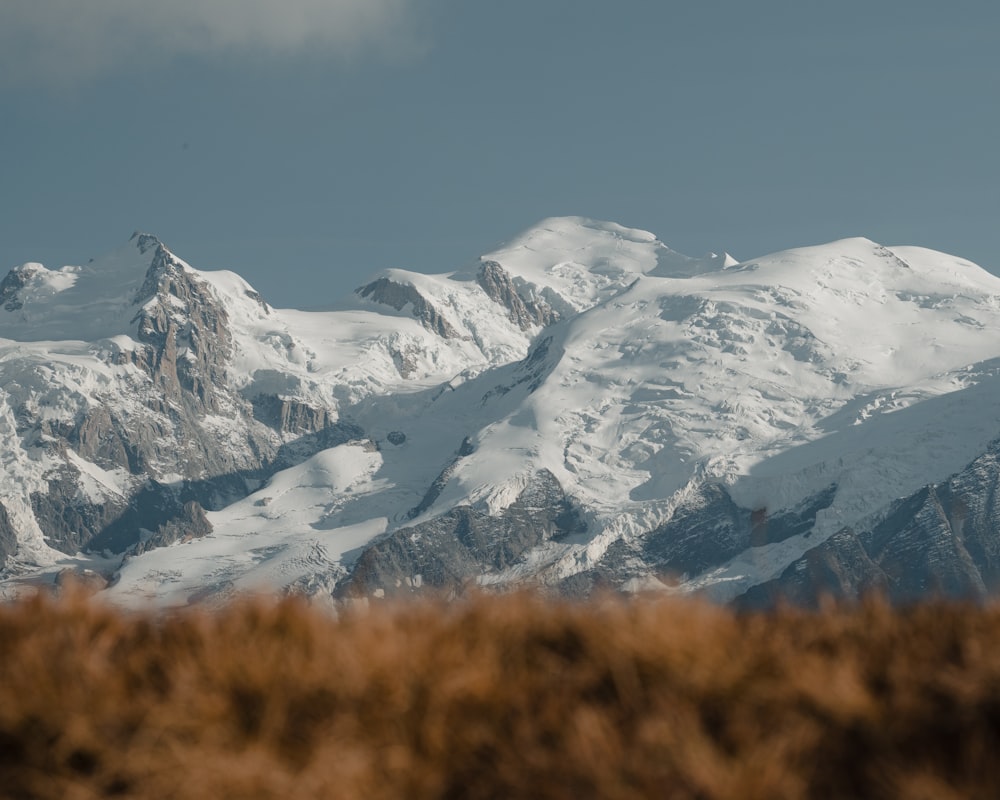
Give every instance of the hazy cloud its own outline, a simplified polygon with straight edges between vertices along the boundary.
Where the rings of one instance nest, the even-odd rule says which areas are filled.
[[[340,56],[352,56],[366,50],[409,45],[407,31],[411,0],[0,0],[0,82],[11,84],[76,84],[106,72],[128,68],[132,60],[206,54],[238,50],[285,54],[318,49]]]

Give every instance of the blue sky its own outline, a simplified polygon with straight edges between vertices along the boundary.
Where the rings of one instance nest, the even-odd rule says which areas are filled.
[[[1000,3],[979,1],[695,2],[524,0],[490,3],[453,0],[233,0],[4,0],[0,5],[0,270],[31,259],[53,266],[83,262],[119,245],[137,228],[155,233],[195,267],[237,269],[275,305],[321,306],[332,302],[384,266],[436,271],[455,269],[546,215],[580,214],[651,230],[672,247],[692,255],[724,249],[743,259],[798,245],[862,234],[886,244],[918,244],[958,254],[1000,273]]]

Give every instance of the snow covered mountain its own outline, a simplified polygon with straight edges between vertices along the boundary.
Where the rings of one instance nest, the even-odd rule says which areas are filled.
[[[576,217],[544,220],[467,270],[434,276],[391,270],[376,276],[333,312],[278,311],[235,273],[195,271],[152,236],[137,234],[117,252],[87,265],[50,270],[33,263],[12,270],[0,285],[0,559],[8,592],[70,566],[100,570],[112,580],[106,594],[122,603],[184,603],[262,589],[300,592],[333,599],[530,584],[573,596],[599,589],[701,591],[721,601],[768,605],[781,595],[812,603],[822,592],[852,594],[877,587],[903,599],[934,591],[981,596],[999,584],[1000,453],[1000,279],[964,260],[932,251],[850,239],[739,262],[727,255],[688,259],[646,232]]]

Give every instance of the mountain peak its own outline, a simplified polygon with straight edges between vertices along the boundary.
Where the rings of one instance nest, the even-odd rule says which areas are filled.
[[[5,336],[22,341],[63,340],[92,341],[122,334],[128,329],[128,321],[134,312],[131,307],[164,272],[187,266],[169,251],[156,236],[136,231],[124,245],[83,265],[70,265],[52,269],[36,263],[25,264],[12,270],[0,284],[0,313],[3,317]]]
[[[646,231],[580,217],[553,217],[539,222],[458,275],[384,271],[359,289],[349,308],[321,313],[270,309],[236,273],[194,270],[146,232],[89,265],[52,270],[31,263],[11,272],[0,291],[0,429],[8,431],[0,455],[33,481],[0,486],[0,506],[68,552],[105,546],[169,522],[136,518],[129,509],[180,511],[175,484],[204,506],[215,535],[140,554],[124,564],[112,593],[188,599],[259,583],[331,592],[359,568],[371,593],[473,580],[487,586],[535,579],[557,591],[585,591],[588,585],[645,586],[668,574],[722,598],[769,580],[847,525],[862,533],[896,501],[965,467],[1000,431],[996,394],[1000,348],[991,332],[1000,327],[1000,280],[953,256],[857,238],[787,250],[740,263],[720,250],[694,259],[676,252]],[[971,500],[955,511],[972,522],[977,512]]]
[[[135,230],[128,241],[133,242],[141,254],[145,254],[150,250],[163,246],[162,242],[155,235]]]

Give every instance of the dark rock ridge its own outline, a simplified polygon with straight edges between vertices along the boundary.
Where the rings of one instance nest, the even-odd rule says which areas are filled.
[[[586,599],[598,592],[620,592],[622,588],[629,580],[638,577],[642,572],[635,549],[622,539],[618,539],[610,544],[597,566],[571,575],[559,581],[554,588],[554,592],[560,596],[573,599]]]
[[[55,516],[42,506],[35,514],[46,534],[50,545],[64,552],[72,553],[82,550],[100,552],[123,553],[152,536],[153,544],[143,549],[150,549],[160,543],[168,544],[173,531],[192,526],[194,520],[192,503],[200,512],[204,507],[217,508],[246,495],[248,486],[245,480],[234,475],[198,482],[187,482],[177,485],[150,481],[129,497],[110,505],[102,505],[74,500],[58,490],[33,496],[33,502],[47,503],[49,508],[61,510],[66,517],[80,519],[79,528],[54,524]],[[93,521],[86,517],[99,513],[99,517]]]
[[[407,304],[412,306],[412,314],[428,330],[446,339],[460,338],[460,334],[436,308],[412,285],[402,284],[383,277],[357,290],[358,294],[363,298],[389,306],[400,312]]]
[[[562,580],[557,586],[558,592],[571,596],[585,596],[598,589],[619,589],[630,579],[652,577],[669,584],[722,565],[734,557],[748,552],[751,559],[755,548],[782,541],[796,535],[808,533],[815,523],[816,515],[833,502],[837,487],[831,486],[795,507],[770,515],[764,509],[750,510],[737,505],[722,485],[705,484],[675,510],[669,519],[645,535],[613,542],[596,566]]]
[[[844,529],[788,566],[778,578],[750,589],[738,602],[747,607],[768,606],[781,599],[807,606],[816,605],[823,596],[854,599],[871,592],[883,593],[895,602],[908,602],[934,595],[981,600],[1000,591],[1000,457],[1000,441],[996,442],[980,457],[945,483],[928,486],[895,504],[879,523],[867,530]]]
[[[490,299],[507,309],[510,319],[524,331],[534,326],[546,326],[559,320],[559,314],[541,298],[534,297],[529,293],[522,294],[509,273],[496,261],[487,260],[482,263],[477,278],[478,283]]]
[[[338,421],[314,432],[301,435],[283,444],[272,458],[264,464],[263,471],[265,478],[274,472],[294,466],[303,462],[320,451],[351,442],[363,442],[365,447],[377,450],[377,445],[366,438],[364,430],[350,421]]]
[[[561,347],[554,345],[554,340],[552,336],[546,336],[538,341],[523,360],[514,365],[511,380],[500,384],[486,392],[480,400],[480,405],[485,405],[494,398],[503,396],[519,387],[525,387],[529,394],[537,390],[547,375],[562,356],[563,352]]]
[[[338,584],[334,595],[341,598],[378,595],[387,596],[431,590],[457,593],[481,577],[496,573],[514,565],[532,548],[546,541],[587,530],[582,516],[550,471],[538,471],[512,505],[496,516],[465,506],[457,507],[429,521],[398,530],[378,540],[364,550],[349,575]]]
[[[867,591],[885,595],[888,587],[885,574],[871,558],[854,530],[845,528],[805,554],[786,569],[779,578],[753,587],[735,601],[736,606],[749,609],[770,608],[780,601],[804,607],[816,607],[822,597],[855,599]]]
[[[0,570],[4,567],[8,558],[16,552],[17,546],[16,534],[14,530],[5,507],[0,503]]]
[[[643,537],[637,551],[644,563],[662,575],[670,577],[693,576],[724,563],[748,549],[782,541],[795,535],[805,533],[814,526],[817,513],[832,504],[837,488],[832,486],[796,507],[770,516],[762,509],[754,511],[738,507],[722,485],[708,484],[701,487],[694,497],[679,507],[670,519]]]
[[[128,555],[137,555],[159,547],[164,547],[172,544],[206,536],[212,532],[213,528],[207,517],[203,508],[197,501],[192,500],[185,503],[180,514],[174,518],[160,525],[152,535],[138,542],[128,550]]]
[[[274,453],[279,443],[275,433],[283,432],[254,421],[251,404],[228,386],[228,366],[233,352],[227,311],[208,285],[187,269],[154,237],[142,234],[135,236],[140,251],[153,254],[143,283],[132,300],[137,309],[131,321],[141,346],[133,350],[113,351],[106,356],[112,364],[137,366],[126,391],[146,410],[137,412],[109,395],[107,403],[81,409],[73,426],[56,431],[74,449],[105,468],[123,466],[136,476],[172,471],[192,480],[259,469]],[[231,417],[242,441],[238,447],[219,448],[216,437],[207,434],[202,424],[206,416]]]
[[[51,547],[69,554],[74,554],[92,545],[95,538],[101,532],[123,517],[129,507],[128,498],[111,495],[102,502],[89,501],[80,496],[79,471],[67,464],[47,475],[47,490],[31,493],[32,511]]]
[[[6,311],[15,311],[23,308],[23,302],[19,296],[19,292],[27,285],[33,275],[37,273],[37,268],[27,265],[23,265],[11,269],[0,284],[0,304]]]
[[[294,439],[275,449],[255,465],[244,469],[208,475],[199,479],[187,479],[177,484],[167,484],[147,479],[128,495],[110,495],[100,502],[81,497],[78,471],[68,463],[48,475],[46,491],[31,493],[32,511],[51,547],[70,554],[83,550],[123,552],[140,542],[142,530],[157,532],[164,524],[190,528],[192,521],[187,506],[193,502],[200,508],[217,510],[247,495],[253,488],[276,472],[300,463],[321,450],[363,438],[363,431],[355,425],[338,422]],[[170,538],[170,534],[163,534],[144,550]],[[71,444],[70,440],[63,440],[63,447]],[[0,548],[3,540],[0,524]]]
[[[314,433],[332,425],[333,421],[327,409],[317,408],[293,398],[280,397],[274,394],[258,394],[253,399],[252,404],[254,417],[269,427],[281,433],[304,434]]]
[[[432,483],[418,505],[408,511],[408,518],[413,519],[420,515],[430,508],[440,495],[461,459],[475,452],[475,447],[469,437],[465,437],[454,456],[439,474]]]
[[[135,361],[158,383],[167,399],[182,401],[201,413],[217,413],[221,407],[216,387],[226,384],[226,368],[231,356],[232,343],[227,314],[206,283],[194,277],[162,244],[158,244],[144,282],[134,298],[134,304],[141,306],[131,323],[137,327],[137,339],[149,346],[135,355]]]

